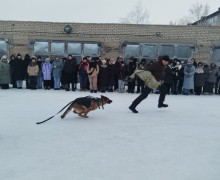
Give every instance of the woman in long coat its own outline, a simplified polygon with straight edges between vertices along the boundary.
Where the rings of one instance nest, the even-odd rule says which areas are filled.
[[[52,70],[54,81],[54,90],[60,90],[60,86],[61,78],[62,69],[63,65],[60,59],[58,57],[56,58],[55,59],[52,64]]]
[[[92,93],[94,93],[92,92],[97,93],[97,77],[99,73],[99,67],[97,63],[95,62],[97,61],[91,60],[90,64],[88,66],[87,71],[89,79],[90,87],[90,92]]]
[[[204,89],[204,93],[207,94],[213,94],[214,85],[217,79],[218,74],[219,72],[219,68],[215,65],[217,64],[212,63],[211,62],[210,67],[209,66],[206,70],[206,80]]]
[[[188,60],[187,63],[184,68],[184,76],[183,89],[183,93],[184,95],[188,95],[190,90],[190,89],[194,89],[194,82],[195,66],[193,64],[192,60]]]
[[[21,54],[17,54],[16,59],[15,57],[15,62],[13,64],[14,68],[13,66],[13,70],[17,86],[18,89],[22,89],[23,87],[23,81],[24,81],[27,69],[24,61],[22,58]]]
[[[10,64],[9,66],[8,60],[6,55],[2,56],[0,63],[0,85],[2,89],[9,89],[9,85],[11,81]]]
[[[108,70],[107,75],[108,91],[109,92],[113,92],[114,87],[115,83],[115,82],[116,66],[114,58],[111,58],[108,63],[107,70]]]
[[[51,82],[52,76],[51,78],[52,72],[51,74],[52,70],[52,66],[50,62],[50,59],[48,58],[46,58],[44,63],[42,65],[42,70],[44,82],[44,89],[48,89],[49,90],[51,86]]]
[[[13,87],[13,88],[17,88],[17,86],[15,76],[14,70],[15,64],[15,57],[16,59],[15,55],[11,55],[9,61],[10,66],[11,70],[11,83]]]
[[[202,88],[204,87],[205,83],[205,72],[204,67],[202,62],[199,62],[196,68],[195,74],[194,77],[194,85],[195,87],[194,92],[195,90],[195,95],[200,95],[202,92]]]
[[[100,83],[99,81],[100,89],[100,91],[103,93],[105,93],[107,86],[107,80],[108,72],[107,63],[105,59],[104,58],[101,62],[100,66],[99,79]]]
[[[83,57],[83,58],[80,64],[79,65],[79,70],[80,86],[80,91],[86,91],[88,79],[87,68],[88,70],[88,62],[86,57]]]
[[[72,85],[72,91],[75,91],[75,87],[74,87],[76,82],[74,80],[76,79],[77,73],[76,74],[77,70],[77,67],[78,69],[76,58],[71,55],[68,55],[67,60],[64,62],[63,67],[63,75],[66,91],[69,91],[70,89],[70,85]]]

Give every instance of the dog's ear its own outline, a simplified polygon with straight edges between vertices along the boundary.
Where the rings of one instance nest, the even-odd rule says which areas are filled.
[[[101,95],[101,99],[107,98],[105,96]]]

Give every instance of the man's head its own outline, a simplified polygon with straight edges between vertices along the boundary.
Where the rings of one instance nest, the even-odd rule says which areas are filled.
[[[161,57],[161,62],[162,60],[163,65],[165,65],[169,64],[170,61],[169,56],[165,55]]]

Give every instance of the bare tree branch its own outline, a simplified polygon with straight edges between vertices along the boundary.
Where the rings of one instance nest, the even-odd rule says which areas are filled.
[[[121,24],[122,23],[137,24],[145,24],[149,23],[149,17],[147,9],[146,10],[143,6],[143,4],[141,0],[139,0],[135,6],[134,9],[129,12],[126,17],[120,19]]]
[[[174,21],[171,21],[172,25],[186,25],[190,23],[192,23],[201,19],[201,17],[206,16],[209,14],[209,10],[210,8],[208,4],[204,4],[204,5],[198,2],[196,2],[196,3],[192,5],[192,6],[189,10],[189,15],[187,16],[185,16],[181,18],[180,19],[173,22]]]
[[[207,16],[209,12],[210,7],[209,6],[208,4],[204,4],[204,5],[200,3],[196,2],[196,3],[192,5],[192,6],[189,10],[190,16],[194,19],[192,20],[196,21],[200,20],[202,16]]]

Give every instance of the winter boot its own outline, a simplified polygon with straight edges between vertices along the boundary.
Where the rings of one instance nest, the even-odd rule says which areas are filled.
[[[164,107],[164,108],[168,107],[168,104],[160,103],[158,104],[158,108],[160,108]]]
[[[135,108],[135,107],[131,105],[130,107],[129,105],[129,109],[134,113],[138,113],[138,112]]]

